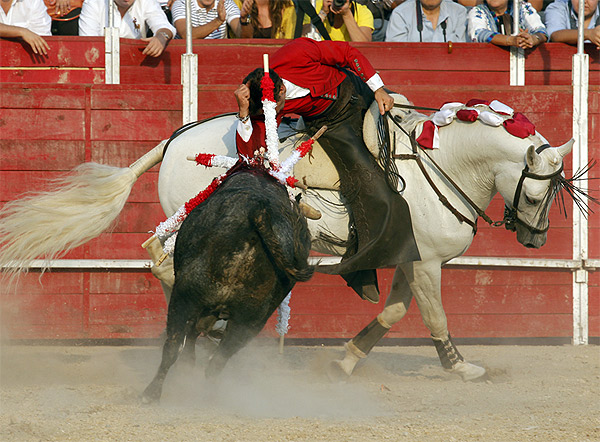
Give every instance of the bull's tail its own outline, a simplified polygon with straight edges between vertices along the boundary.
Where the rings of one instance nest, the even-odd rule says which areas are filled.
[[[0,211],[0,266],[8,275],[28,269],[36,258],[49,260],[98,236],[111,226],[121,211],[135,182],[143,173],[162,161],[164,146],[167,141],[163,141],[128,167],[121,168],[93,163],[85,163],[77,167],[67,176],[53,182],[51,190],[43,192],[28,193],[21,199],[7,203]]]
[[[269,215],[265,211],[261,211],[261,213],[254,217],[254,223],[263,242],[279,268],[284,271],[289,278],[295,281],[303,282],[309,280],[312,276],[314,272],[314,266],[308,265],[308,253],[310,246],[310,237],[306,225],[302,225],[303,220],[298,215],[290,219],[291,223],[290,227],[293,232],[293,253],[293,257],[285,253],[278,235],[274,232],[271,224]]]

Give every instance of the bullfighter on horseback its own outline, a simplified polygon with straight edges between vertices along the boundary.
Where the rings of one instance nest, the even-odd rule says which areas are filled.
[[[303,117],[308,134],[312,135],[324,124],[328,129],[319,141],[335,166],[340,177],[340,189],[351,214],[349,245],[340,264],[318,268],[321,272],[341,275],[362,298],[374,303],[380,301],[376,269],[419,259],[419,253],[413,235],[408,206],[402,196],[389,186],[383,172],[367,149],[362,136],[363,117],[374,99],[382,115],[393,107],[394,101],[384,88],[383,82],[367,59],[356,49],[345,42],[331,41],[318,42],[307,38],[300,38],[291,41],[271,56],[271,76],[274,80],[278,117],[287,114],[295,114]],[[264,122],[258,114],[260,110],[262,69],[255,69],[234,92],[239,105],[237,136],[237,152],[250,156],[261,147],[260,143],[264,138]]]

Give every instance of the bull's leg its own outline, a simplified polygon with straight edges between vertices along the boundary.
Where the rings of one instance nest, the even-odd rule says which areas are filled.
[[[391,326],[403,318],[407,311],[412,298],[412,294],[403,272],[400,268],[397,268],[394,277],[391,290],[387,298],[384,310],[356,336],[345,345],[346,353],[342,360],[336,360],[331,362],[328,368],[328,375],[332,381],[337,381],[343,380],[351,375],[358,361],[366,357],[371,350],[376,344],[387,332]]]
[[[163,346],[162,359],[157,373],[152,381],[144,391],[141,398],[142,402],[146,404],[159,401],[162,393],[162,389],[164,381],[170,367],[174,364],[185,344],[186,337],[189,335],[196,323],[192,317],[192,313],[175,293],[175,297],[169,306],[167,325],[167,337]]]
[[[424,323],[430,331],[442,365],[449,372],[459,375],[465,382],[478,379],[485,375],[485,369],[465,361],[452,342],[447,327],[447,319],[443,307],[441,297],[441,266],[434,262],[415,262],[404,266],[404,271],[421,313]]]
[[[218,375],[232,356],[242,348],[260,332],[266,323],[268,316],[264,320],[252,325],[241,324],[237,321],[232,319],[228,320],[227,328],[221,341],[215,352],[212,356],[206,369],[206,377],[209,378]]]
[[[191,367],[195,366],[196,356],[196,342],[199,335],[203,333],[206,334],[212,329],[217,320],[217,316],[211,315],[199,319],[195,326],[191,328],[190,332],[186,338],[184,347],[181,353],[180,357],[180,361]]]

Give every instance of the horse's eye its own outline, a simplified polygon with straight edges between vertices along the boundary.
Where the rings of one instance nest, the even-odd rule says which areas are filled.
[[[525,200],[527,204],[532,205],[536,205],[537,203],[537,201],[531,198],[525,194]]]

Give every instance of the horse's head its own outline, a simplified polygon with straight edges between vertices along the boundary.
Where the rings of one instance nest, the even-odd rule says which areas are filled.
[[[549,225],[548,215],[552,202],[557,194],[565,185],[565,180],[563,172],[563,158],[571,152],[575,140],[571,140],[556,149],[545,143],[538,146],[530,145],[525,154],[523,169],[519,171],[515,170],[511,173],[511,183],[506,186],[499,185],[499,189],[505,200],[504,224],[508,230],[516,231],[518,241],[526,247],[539,248],[545,244]]]

